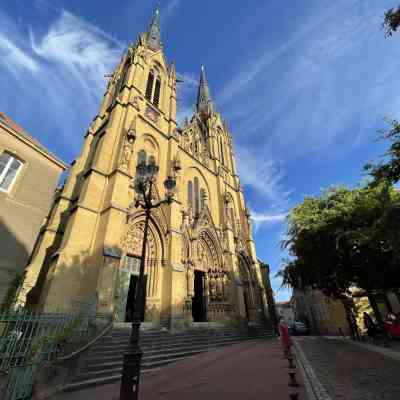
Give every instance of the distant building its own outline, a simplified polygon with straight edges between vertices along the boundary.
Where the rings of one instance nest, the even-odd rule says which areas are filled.
[[[342,301],[333,299],[325,295],[319,290],[310,288],[305,290],[294,289],[291,301],[295,320],[303,321],[307,324],[312,333],[319,334],[337,335],[342,334],[348,335],[350,332],[349,324],[346,316],[346,312]]]
[[[276,310],[278,317],[282,317],[288,326],[292,325],[295,319],[294,317],[294,313],[291,302],[290,301],[287,301],[283,302],[277,302],[276,305]]]
[[[0,247],[1,251],[0,264],[0,305],[4,303],[7,292],[17,276],[23,273],[40,228],[48,212],[60,175],[67,167],[63,162],[52,154],[6,115],[0,112]]]

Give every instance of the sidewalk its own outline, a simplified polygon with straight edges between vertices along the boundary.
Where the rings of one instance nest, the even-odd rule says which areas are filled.
[[[339,400],[400,400],[400,382],[398,378],[400,369],[399,359],[396,357],[398,352],[374,346],[333,337],[326,337],[306,336],[296,338],[296,342],[301,349],[307,362],[314,372],[314,379],[332,399]]]
[[[287,369],[288,361],[282,357],[282,352],[279,341],[275,338],[249,343],[245,343],[229,346],[223,349],[192,357],[165,367],[153,373],[145,374],[142,378],[140,400],[222,400],[226,399],[255,400],[265,399],[288,400],[289,394],[292,390],[288,385],[289,378]],[[85,400],[89,399],[106,400],[118,399],[119,385],[115,384],[82,391],[62,394],[55,397],[56,400]],[[306,391],[302,383],[300,370],[295,375],[301,385],[296,391],[299,395],[299,400],[307,400]]]

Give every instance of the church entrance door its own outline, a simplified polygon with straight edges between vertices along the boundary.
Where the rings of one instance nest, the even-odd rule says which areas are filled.
[[[118,295],[119,299],[116,308],[117,315],[116,320],[119,322],[132,322],[136,298],[140,261],[141,258],[127,255],[125,258],[123,267],[120,269]],[[144,284],[146,287],[147,278],[147,274],[144,277]],[[143,322],[145,305],[142,311],[142,320]],[[144,306],[145,304],[146,295],[143,302]]]
[[[194,295],[192,299],[192,314],[194,322],[202,322],[206,321],[206,306],[205,302],[204,289],[205,273],[200,271],[194,271]]]

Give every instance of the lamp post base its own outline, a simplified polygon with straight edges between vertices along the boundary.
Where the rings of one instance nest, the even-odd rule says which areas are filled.
[[[138,398],[140,378],[140,366],[143,352],[138,348],[124,354],[123,365],[123,371],[120,392],[120,400],[137,400]]]

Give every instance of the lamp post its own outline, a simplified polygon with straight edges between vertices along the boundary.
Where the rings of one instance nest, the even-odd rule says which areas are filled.
[[[139,275],[135,299],[135,303],[129,349],[124,355],[122,376],[120,392],[120,400],[138,400],[141,360],[143,352],[141,350],[139,344],[141,319],[143,310],[146,291],[144,283],[145,256],[150,215],[153,208],[156,208],[163,204],[170,204],[173,200],[176,182],[173,176],[168,176],[164,183],[165,191],[165,199],[154,203],[153,194],[153,189],[159,168],[156,164],[154,157],[150,156],[147,165],[145,160],[138,163],[136,170],[136,175],[134,183],[135,197],[135,208],[140,206],[144,209],[145,215],[145,219],[140,267]]]

